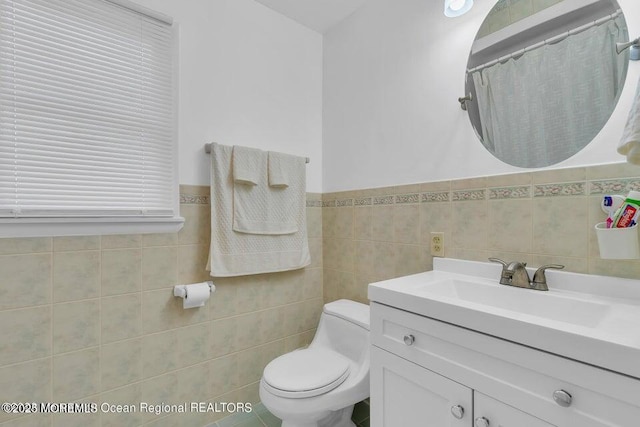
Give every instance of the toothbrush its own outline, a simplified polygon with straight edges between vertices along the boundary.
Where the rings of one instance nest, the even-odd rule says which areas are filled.
[[[624,197],[619,195],[605,195],[601,204],[602,210],[608,215],[606,221],[606,227],[611,228],[615,214],[615,213],[620,207],[624,201]]]
[[[610,209],[606,209],[611,207],[613,203],[613,200],[611,196],[604,196],[602,204],[602,208],[608,213],[608,216],[606,220],[606,228],[611,228],[611,226],[613,222],[612,215]]]

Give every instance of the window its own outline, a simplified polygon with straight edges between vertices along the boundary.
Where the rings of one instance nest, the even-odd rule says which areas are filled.
[[[166,18],[123,6],[122,0],[0,0],[0,237],[17,236],[177,231],[183,223],[178,213],[177,148],[175,135],[174,70],[173,28]]]

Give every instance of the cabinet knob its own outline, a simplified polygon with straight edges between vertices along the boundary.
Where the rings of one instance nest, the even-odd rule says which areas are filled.
[[[475,419],[475,426],[478,427],[489,427],[490,425],[490,424],[489,420],[484,417],[479,417]]]
[[[568,407],[571,405],[572,401],[572,395],[567,392],[563,390],[556,390],[553,394],[553,398],[555,402],[559,405],[563,407]]]
[[[403,339],[405,344],[408,346],[409,346],[413,345],[415,341],[415,337],[411,334],[406,334]]]
[[[462,419],[464,415],[464,409],[463,407],[459,405],[456,405],[451,407],[451,412],[453,416],[457,419]]]

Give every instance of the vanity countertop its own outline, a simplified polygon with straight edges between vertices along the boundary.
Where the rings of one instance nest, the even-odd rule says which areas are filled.
[[[434,271],[369,284],[368,294],[370,300],[479,332],[521,344],[640,379],[640,280],[581,274],[561,271],[547,271],[548,292],[499,285],[501,266],[496,264],[441,258],[434,258]],[[535,269],[528,269],[531,277]]]

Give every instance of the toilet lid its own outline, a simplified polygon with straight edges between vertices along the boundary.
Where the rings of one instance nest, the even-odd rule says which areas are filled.
[[[325,348],[315,348],[295,351],[281,356],[273,360],[266,366],[263,376],[263,382],[270,392],[276,395],[293,398],[311,397],[326,393],[334,389],[344,382],[349,374],[349,363],[348,359],[336,352]]]

